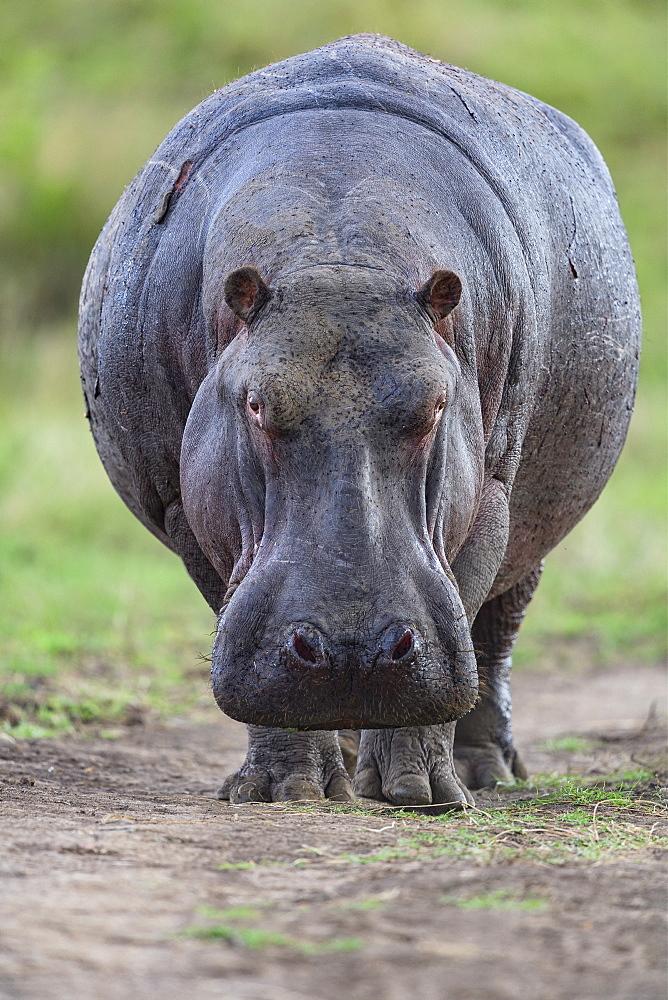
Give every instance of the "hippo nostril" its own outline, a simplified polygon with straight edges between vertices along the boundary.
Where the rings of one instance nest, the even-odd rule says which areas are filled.
[[[404,624],[397,623],[385,629],[380,637],[378,657],[387,664],[389,662],[406,665],[414,659],[418,652],[419,638],[411,627]]]
[[[395,644],[390,654],[392,660],[397,661],[402,659],[412,652],[414,645],[414,636],[411,630],[407,629]]]
[[[314,664],[320,660],[319,651],[315,649],[301,632],[297,631],[292,638],[292,648],[295,654],[302,660]]]

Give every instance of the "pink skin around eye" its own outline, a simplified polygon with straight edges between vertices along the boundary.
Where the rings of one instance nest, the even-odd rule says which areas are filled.
[[[427,438],[433,432],[434,432],[439,423],[443,413],[446,401],[440,400],[434,405],[433,415],[429,427],[425,429],[423,439]]]
[[[258,397],[253,393],[249,393],[247,399],[247,409],[252,420],[257,426],[262,427],[263,425],[263,407]]]
[[[276,456],[274,450],[274,444],[275,434],[265,425],[265,408],[259,396],[253,392],[249,392],[246,399],[246,411],[251,423],[262,431],[262,435],[256,436],[256,444],[264,455],[266,459],[272,463],[276,463]]]
[[[435,428],[443,413],[446,403],[445,398],[439,398],[434,404],[430,426],[426,429],[425,434],[431,433],[429,432]]]
[[[420,430],[416,429],[413,440],[413,447],[416,453],[427,447],[432,438],[432,435],[438,426],[446,405],[444,397],[436,401],[431,412],[431,417]]]

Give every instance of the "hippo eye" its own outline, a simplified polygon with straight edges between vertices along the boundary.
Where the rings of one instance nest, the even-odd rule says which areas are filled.
[[[250,411],[250,416],[253,422],[254,423],[261,428],[264,429],[264,408],[260,398],[256,393],[252,391],[248,393],[246,401],[248,410]]]
[[[444,397],[442,397],[435,403],[435,416],[438,417],[440,416],[446,405],[446,401]]]

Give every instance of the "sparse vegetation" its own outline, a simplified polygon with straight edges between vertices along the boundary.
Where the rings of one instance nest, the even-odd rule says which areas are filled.
[[[182,932],[182,936],[207,940],[222,940],[231,945],[256,950],[275,948],[290,950],[305,956],[313,956],[354,951],[358,951],[364,947],[361,939],[349,937],[332,937],[322,941],[297,938],[292,935],[256,926],[243,926],[248,923],[254,924],[262,917],[261,911],[248,907],[237,907],[225,910],[218,910],[203,908],[198,911],[200,915],[211,922],[188,927]]]
[[[571,753],[578,753],[585,752],[592,747],[592,741],[583,737],[572,735],[557,738],[547,741],[541,745],[540,749],[551,751],[565,751]]]
[[[468,897],[444,896],[441,901],[445,904],[465,909],[477,910],[481,909],[523,911],[543,911],[548,905],[548,900],[540,897],[526,896],[521,896],[517,893],[507,889],[501,888],[487,893]]]

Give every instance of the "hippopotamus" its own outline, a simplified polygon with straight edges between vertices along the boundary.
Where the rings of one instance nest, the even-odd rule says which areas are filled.
[[[609,174],[595,145],[572,120],[537,99],[375,35],[356,35],[259,70],[215,92],[178,123],[122,195],[93,250],[83,285],[80,313],[80,361],[87,412],[99,455],[116,490],[142,523],[180,558],[217,618],[211,670],[213,695],[224,713],[249,725],[249,753],[218,794],[232,802],[365,797],[401,805],[463,807],[472,801],[471,790],[527,776],[511,736],[511,651],[546,555],[592,506],[610,475],[624,442],[636,385],[640,316],[633,262]]]

